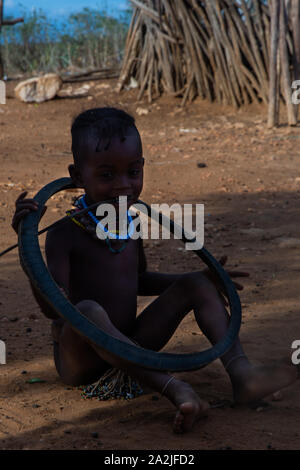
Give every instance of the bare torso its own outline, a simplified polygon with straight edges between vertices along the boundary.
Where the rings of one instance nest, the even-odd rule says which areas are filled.
[[[75,304],[83,300],[94,300],[105,309],[114,325],[125,334],[129,334],[132,329],[136,318],[138,283],[138,241],[129,239],[124,250],[120,253],[112,253],[104,241],[96,239],[72,222],[70,222],[47,237],[46,250],[49,269],[56,282],[67,290],[70,301]],[[120,248],[121,242],[112,242],[114,248]],[[53,260],[55,255],[57,259]]]

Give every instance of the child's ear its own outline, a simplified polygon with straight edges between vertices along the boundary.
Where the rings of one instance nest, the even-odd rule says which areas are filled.
[[[80,170],[73,164],[70,164],[68,168],[70,176],[73,182],[76,186],[77,187],[82,188],[83,186],[82,178]]]

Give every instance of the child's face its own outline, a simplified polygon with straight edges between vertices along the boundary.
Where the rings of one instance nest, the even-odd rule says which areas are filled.
[[[144,160],[142,156],[142,148],[140,139],[138,133],[134,130],[130,130],[126,136],[125,140],[121,143],[120,138],[113,138],[107,150],[102,149],[100,152],[95,150],[96,145],[88,145],[82,149],[84,161],[79,171],[80,184],[85,190],[88,204],[121,196],[127,196],[128,207],[137,201],[142,190],[143,184],[143,170]]]

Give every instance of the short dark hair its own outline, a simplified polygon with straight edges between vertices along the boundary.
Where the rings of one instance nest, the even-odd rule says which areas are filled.
[[[119,137],[122,142],[126,139],[126,131],[130,128],[134,128],[138,132],[135,125],[135,120],[133,117],[123,110],[111,107],[105,107],[101,108],[95,108],[87,110],[78,115],[74,120],[71,127],[72,141],[72,151],[75,164],[79,165],[82,161],[80,149],[82,143],[88,141],[97,142],[95,149],[97,151],[108,150],[111,140],[115,137]]]

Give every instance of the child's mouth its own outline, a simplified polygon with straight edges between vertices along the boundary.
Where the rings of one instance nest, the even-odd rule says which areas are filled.
[[[126,201],[127,203],[133,200],[133,197],[130,195],[122,195],[124,196],[118,196],[114,198],[111,199],[111,202],[113,205],[117,204],[121,204],[119,203],[123,204],[124,203],[124,199],[123,201],[121,200],[120,202],[120,198],[123,197],[121,198],[126,198]]]

